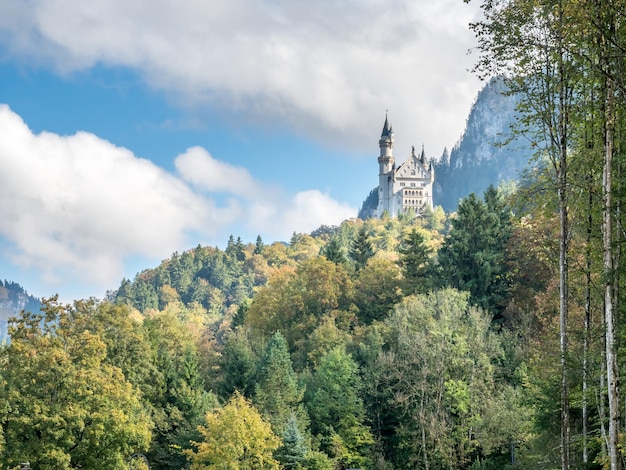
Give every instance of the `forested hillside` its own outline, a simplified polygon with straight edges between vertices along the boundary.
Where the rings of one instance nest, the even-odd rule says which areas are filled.
[[[559,300],[553,287],[555,216],[519,217],[493,187],[480,197],[473,194],[462,201],[453,220],[440,211],[419,218],[407,213],[396,219],[349,220],[336,227],[322,227],[310,234],[294,233],[289,243],[246,242],[231,236],[225,250],[200,246],[172,257],[122,283],[105,301],[79,301],[69,306],[47,299],[41,315],[26,314],[10,324],[11,343],[2,350],[7,364],[2,400],[12,406],[2,410],[3,436],[2,463],[12,466],[26,459],[36,468],[68,468],[64,462],[85,468],[116,468],[133,453],[143,453],[155,469],[212,468],[218,462],[232,469],[237,461],[245,468],[366,469],[419,468],[503,468],[515,458],[520,469],[540,456],[547,464],[557,457],[550,442],[559,404],[550,404],[559,375],[555,375],[553,311]],[[38,385],[23,387],[35,373]]]

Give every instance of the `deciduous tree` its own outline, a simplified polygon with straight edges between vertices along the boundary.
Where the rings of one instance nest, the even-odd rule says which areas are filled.
[[[152,423],[142,404],[138,390],[127,381],[119,368],[107,363],[107,345],[95,334],[74,324],[75,307],[57,303],[55,298],[44,301],[43,316],[25,313],[11,321],[9,328],[11,343],[1,349],[2,374],[0,423],[6,444],[0,456],[3,467],[12,468],[24,461],[30,461],[34,468],[57,469],[81,468],[90,469],[123,467],[127,458],[135,451],[147,449],[150,440]]]
[[[279,463],[273,456],[274,451],[280,446],[281,441],[272,431],[269,422],[263,419],[259,411],[242,396],[237,391],[224,407],[207,414],[205,424],[199,428],[203,440],[197,443],[197,451],[188,451],[192,461],[191,470],[219,470],[223,469],[238,470],[279,470]]]

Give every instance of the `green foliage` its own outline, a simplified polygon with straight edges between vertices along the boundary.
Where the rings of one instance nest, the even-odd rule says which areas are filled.
[[[355,265],[357,272],[366,265],[368,260],[374,255],[374,248],[370,240],[365,226],[363,226],[359,231],[356,238],[353,242],[350,248],[349,254]]]
[[[445,242],[443,233],[449,223],[440,209],[422,216],[345,221],[338,227],[321,227],[313,235],[295,234],[290,247],[282,243],[247,245],[233,235],[225,251],[199,246],[139,274],[133,282],[123,280],[114,303],[81,300],[71,307],[51,305],[46,311],[47,320],[25,314],[2,352],[0,411],[0,455],[8,465],[33,455],[46,456],[46,468],[67,468],[82,459],[77,453],[61,450],[78,419],[73,413],[87,415],[89,406],[106,409],[111,421],[95,413],[100,425],[89,449],[109,446],[109,427],[113,440],[132,442],[114,452],[121,463],[134,451],[146,453],[154,470],[176,468],[281,468],[304,469],[365,468],[508,468],[511,441],[515,444],[517,468],[548,468],[558,458],[558,370],[558,350],[553,313],[558,302],[554,280],[555,224],[553,214],[537,214],[515,221],[497,191],[490,187],[482,201],[472,195],[462,202]],[[463,287],[467,293],[430,285],[430,252],[439,249],[440,284]],[[365,257],[333,262],[335,248],[357,247]],[[127,407],[135,411],[134,425],[112,420]],[[474,304],[485,305],[503,318],[498,324]],[[581,384],[573,381],[574,407],[582,401]],[[590,453],[599,455],[601,442],[589,440]],[[600,360],[597,353],[588,356],[596,374]],[[572,364],[583,361],[579,346],[570,359]],[[98,397],[86,397],[82,390],[104,390]],[[23,432],[28,425],[42,434],[45,439]],[[571,296],[582,304],[581,289],[573,290]],[[579,312],[574,329],[583,323]],[[101,468],[85,462],[82,468]],[[220,408],[217,396],[228,404]],[[52,446],[53,436],[63,442]]]
[[[297,416],[301,422],[306,422],[304,409],[301,404],[304,392],[293,369],[287,343],[280,332],[276,332],[268,342],[263,355],[260,359],[256,376],[256,383],[254,395],[254,402],[271,424],[274,432],[278,435],[282,435],[291,416]]]
[[[219,387],[220,395],[225,398],[230,396],[237,391],[248,397],[252,396],[254,382],[253,379],[256,373],[257,365],[257,359],[250,344],[246,329],[238,329],[226,337],[222,350],[219,362],[222,380]]]
[[[115,302],[128,304],[142,312],[165,308],[169,302],[178,299],[188,308],[195,304],[199,305],[206,311],[207,317],[221,317],[231,305],[238,305],[243,301],[252,297],[253,289],[267,280],[267,276],[258,272],[259,264],[248,260],[254,256],[264,258],[267,248],[259,238],[256,245],[245,246],[241,239],[231,236],[225,251],[213,248],[199,246],[180,255],[174,253],[170,259],[165,261],[157,268],[139,273],[133,282],[124,280],[113,297]]]
[[[337,237],[332,237],[328,242],[323,248],[322,253],[326,258],[327,260],[331,261],[336,264],[341,264],[346,262],[346,258],[344,254],[343,249]]]
[[[377,358],[385,380],[393,391],[386,396],[402,418],[395,428],[396,437],[404,443],[400,462],[418,462],[422,466],[442,461],[455,468],[467,465],[478,451],[487,455],[508,445],[510,438],[524,438],[524,413],[514,416],[505,411],[519,405],[511,399],[515,396],[496,386],[493,364],[503,353],[498,338],[490,329],[490,318],[479,310],[468,306],[467,294],[448,289],[423,296],[409,297],[396,307],[394,314],[386,321],[390,328],[391,350],[389,354],[382,354]],[[502,424],[505,417],[510,427],[509,435],[503,433]]]
[[[344,348],[340,347],[332,350],[321,359],[320,364],[313,374],[307,392],[307,405],[312,421],[311,430],[320,440],[322,448],[345,468],[367,466],[370,461],[371,449],[373,442],[371,431],[364,423],[365,409],[361,396],[362,383],[359,375],[358,366]]]
[[[325,453],[317,451],[311,451],[307,453],[302,466],[303,469],[310,470],[335,470],[335,466],[334,463]]]
[[[308,337],[304,347],[304,352],[306,352],[307,362],[308,366],[317,367],[321,358],[336,347],[348,345],[352,339],[350,334],[345,328],[341,329],[337,324],[341,322],[341,318],[337,318],[338,315],[342,316],[346,312],[335,311],[321,319],[320,323]]]
[[[380,320],[384,319],[394,306],[402,298],[400,271],[396,263],[384,258],[374,257],[369,260],[367,264],[358,274],[355,287],[355,303],[359,310],[359,319],[363,324],[368,324],[376,320]]]
[[[282,435],[283,445],[276,451],[275,456],[281,464],[283,468],[288,470],[301,468],[305,461],[305,458],[308,452],[304,437],[300,431],[298,426],[298,422],[294,414],[288,420]]]
[[[272,432],[270,424],[264,420],[260,413],[242,396],[236,393],[225,406],[207,415],[205,424],[199,428],[203,440],[197,443],[197,451],[187,451],[192,463],[191,470],[219,469],[246,470],[279,470],[279,462],[273,458],[273,454],[280,445],[280,439]]]
[[[205,390],[203,377],[200,371],[196,338],[190,331],[190,325],[186,325],[171,314],[164,313],[144,321],[148,333],[151,347],[150,356],[159,373],[151,378],[151,386],[155,392],[149,396],[155,427],[153,439],[150,449],[147,455],[155,468],[183,468],[188,464],[185,449],[191,448],[191,440],[197,437],[197,426],[201,423],[206,412],[216,406],[216,398]]]
[[[508,285],[506,271],[506,245],[511,233],[511,227],[507,212],[494,189],[490,188],[485,194],[485,203],[472,194],[460,202],[456,218],[452,220],[452,228],[438,254],[441,283],[458,289],[470,292],[470,302],[498,315],[502,310],[507,298]]]
[[[427,245],[424,235],[419,231],[413,229],[403,240],[399,248],[400,258],[399,262],[403,270],[404,280],[404,292],[408,294],[427,293],[433,285],[430,279],[432,269],[430,259],[431,251]]]
[[[349,310],[352,296],[352,282],[343,267],[335,264],[322,257],[318,257],[301,263],[295,272],[289,268],[284,268],[276,272],[267,286],[259,290],[248,312],[246,323],[250,328],[263,336],[268,337],[277,331],[281,332],[292,350],[299,349],[303,353],[294,359],[296,368],[300,369],[305,366],[306,354],[303,348],[309,336],[326,316],[335,310]]]
[[[149,443],[152,424],[140,400],[139,392],[125,378],[120,369],[108,363],[106,345],[98,336],[83,328],[85,317],[80,304],[72,306],[58,304],[55,299],[44,300],[43,316],[25,313],[12,321],[9,327],[11,343],[1,349],[2,377],[0,423],[5,444],[1,449],[0,460],[4,468],[13,468],[23,461],[30,461],[33,467],[42,469],[97,468],[121,468],[129,455],[134,451],[146,449]]]
[[[255,248],[253,253],[258,255],[262,254],[265,247],[265,245],[260,235],[258,235],[256,241]]]

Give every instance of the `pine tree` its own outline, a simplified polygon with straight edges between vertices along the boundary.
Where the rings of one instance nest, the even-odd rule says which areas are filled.
[[[260,235],[258,235],[256,241],[254,252],[254,254],[260,255],[261,254],[262,254],[265,247],[265,246],[262,239]]]
[[[322,449],[337,459],[342,468],[357,467],[369,467],[371,449],[373,438],[369,427],[365,425],[365,407],[361,397],[362,384],[357,364],[347,352],[343,346],[339,346],[322,357],[319,365],[311,378],[310,387],[307,388],[307,404],[312,420],[312,431],[322,442]]]
[[[505,231],[510,234],[510,228],[505,227],[506,223],[498,214],[490,212],[488,205],[473,193],[459,203],[456,219],[452,219],[452,228],[438,254],[441,283],[452,287],[469,292],[471,302],[488,310],[493,314],[499,314],[507,294],[505,251]]]
[[[328,242],[323,249],[322,253],[326,258],[327,260],[331,261],[336,264],[341,264],[345,263],[346,259],[344,255],[343,250],[339,241],[337,237],[332,237]]]
[[[350,258],[354,261],[357,272],[364,267],[369,259],[374,255],[374,249],[364,226],[359,231],[355,240],[354,240],[350,249]]]
[[[399,263],[403,270],[404,278],[404,290],[406,294],[425,293],[429,290],[430,286],[429,275],[430,269],[430,256],[431,250],[426,246],[423,234],[414,229],[403,240],[399,249],[400,257]]]
[[[300,419],[304,419],[303,409],[301,404],[304,392],[294,371],[287,343],[282,334],[277,331],[268,342],[258,368],[254,397],[254,401],[265,416],[267,416],[272,425],[273,430],[279,435],[283,434],[291,415],[296,414]]]
[[[246,334],[245,330],[239,329],[226,337],[219,363],[220,369],[222,373],[222,380],[219,388],[221,396],[227,397],[238,391],[248,397],[252,394],[253,380],[256,370],[257,359],[253,352]]]
[[[296,417],[293,413],[288,421],[282,436],[283,440],[283,444],[277,451],[275,455],[278,460],[282,465],[284,469],[296,469],[300,468],[308,451],[304,438],[298,427],[298,422]]]

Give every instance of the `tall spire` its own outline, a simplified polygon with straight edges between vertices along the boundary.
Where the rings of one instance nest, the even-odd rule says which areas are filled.
[[[382,131],[381,138],[385,137],[389,137],[393,132],[392,127],[389,122],[388,117],[388,110],[386,110],[386,114],[384,126]]]
[[[394,136],[392,127],[389,122],[388,113],[386,113],[385,120],[381,136],[379,142],[380,154],[379,161],[380,163],[382,158],[385,162],[385,165],[390,167],[389,168],[385,167],[384,172],[389,172],[394,162],[393,159],[392,150],[394,143]],[[383,172],[381,169],[381,173]]]

